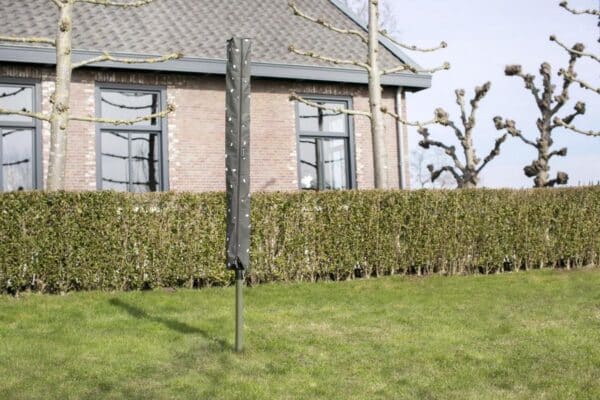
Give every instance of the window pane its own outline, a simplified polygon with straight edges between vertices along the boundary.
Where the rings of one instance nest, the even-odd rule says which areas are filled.
[[[24,111],[33,112],[33,88],[25,86],[1,85],[0,83],[0,108],[16,111]],[[0,121],[17,122],[32,122],[33,124],[32,118],[15,115],[0,115]]]
[[[28,130],[2,129],[2,158],[3,190],[9,191],[16,190],[33,190],[33,130]]]
[[[301,188],[309,190],[318,190],[317,160],[317,141],[313,138],[300,138],[300,172]]]
[[[322,142],[323,155],[322,153],[323,163],[323,177],[324,189],[345,189],[348,187],[347,180],[348,175],[347,166],[347,148],[345,139],[324,139]]]
[[[129,120],[157,113],[159,106],[159,100],[158,93],[144,93],[132,91],[109,91],[103,90],[101,93],[101,113],[103,118],[122,120]],[[150,120],[138,122],[134,125],[145,126],[157,126],[160,122],[155,118]]]
[[[131,134],[131,176],[132,182],[131,191],[136,192],[153,192],[159,190],[159,155],[158,136],[154,134],[137,134]]]
[[[300,130],[306,132],[331,132],[342,133],[346,132],[346,118],[345,114],[313,107],[300,103],[299,106],[299,122]],[[335,108],[345,107],[345,103],[316,102],[319,104]]]
[[[128,134],[119,132],[103,132],[101,138],[102,162],[101,166],[102,170],[102,189],[110,189],[118,191],[128,191],[129,169],[128,163],[129,159],[128,152]]]

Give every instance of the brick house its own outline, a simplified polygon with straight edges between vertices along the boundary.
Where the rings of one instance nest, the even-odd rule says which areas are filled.
[[[293,15],[285,0],[157,0],[145,7],[124,9],[77,4],[74,19],[74,61],[86,59],[107,51],[120,56],[156,55],[176,51],[184,52],[184,58],[166,63],[133,65],[104,63],[75,70],[73,75],[71,109],[73,115],[93,115],[111,118],[129,118],[160,110],[169,102],[177,107],[167,118],[152,121],[127,129],[82,122],[72,122],[68,133],[66,184],[68,190],[110,189],[136,191],[170,190],[179,191],[219,191],[224,189],[225,62],[224,57],[226,40],[233,35],[253,38],[253,61],[251,147],[251,188],[259,191],[341,188],[372,188],[374,184],[371,137],[368,118],[327,114],[289,100],[289,92],[293,90],[319,102],[348,105],[358,109],[368,109],[367,77],[363,70],[327,64],[290,53],[288,45],[341,58],[364,58],[364,45],[357,39],[336,33]],[[5,44],[0,42],[0,108],[50,112],[53,88],[55,55],[52,47]],[[6,190],[43,188],[48,156],[50,126],[25,117],[0,115],[1,189]],[[57,8],[48,0],[0,1],[0,36],[55,36]],[[389,186],[398,187],[408,182],[407,132],[389,117],[385,123]],[[406,112],[405,93],[429,88],[431,80],[429,75],[402,73],[383,77],[384,103],[388,108]],[[360,22],[337,0],[297,0],[298,6],[314,15],[322,16],[339,27],[356,28]],[[390,42],[384,39],[381,57],[384,67],[412,61]]]

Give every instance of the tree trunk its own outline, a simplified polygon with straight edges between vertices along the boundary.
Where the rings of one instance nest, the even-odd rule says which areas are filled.
[[[60,9],[60,18],[58,24],[56,43],[56,56],[57,60],[56,77],[56,85],[54,95],[52,100],[53,104],[53,109],[51,119],[51,134],[50,153],[48,166],[47,187],[49,191],[63,190],[66,160],[67,144],[67,131],[69,120],[70,86],[72,71],[71,53],[72,45],[72,20],[73,2],[66,2]]]
[[[479,161],[477,158],[474,146],[472,134],[475,122],[475,118],[469,118],[466,124],[464,136],[462,145],[464,152],[466,165],[463,174],[463,179],[462,186],[460,183],[458,187],[467,189],[472,188],[476,188],[479,180],[478,175],[477,168]]]
[[[550,180],[549,171],[549,155],[551,143],[550,120],[551,116],[546,116],[538,121],[538,127],[541,131],[540,139],[537,142],[538,157],[536,162],[534,162],[536,172],[534,180],[534,187],[539,188],[546,187]]]
[[[370,72],[369,70],[369,101],[371,116],[371,128],[373,147],[373,156],[375,187],[383,189],[388,188],[387,171],[387,157],[384,136],[384,127],[382,107],[382,96],[381,79],[379,63],[379,19],[378,0],[369,0],[369,39],[368,43]]]

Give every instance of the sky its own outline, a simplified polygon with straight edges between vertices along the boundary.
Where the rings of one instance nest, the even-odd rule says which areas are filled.
[[[451,70],[434,74],[433,88],[407,96],[409,120],[429,120],[437,106],[448,111],[452,119],[459,123],[459,109],[455,102],[454,89],[465,88],[468,100],[472,97],[474,88],[489,80],[493,86],[486,98],[481,102],[474,136],[478,155],[482,158],[488,154],[500,132],[496,131],[492,119],[496,115],[515,120],[519,129],[530,139],[535,139],[537,131],[535,127],[538,111],[530,92],[525,89],[521,78],[504,76],[504,67],[508,64],[521,64],[524,71],[538,76],[539,65],[546,60],[552,65],[554,73],[567,64],[568,54],[548,39],[553,33],[563,42],[571,45],[577,42],[585,43],[587,51],[600,54],[598,19],[592,16],[574,16],[558,6],[559,0],[386,0],[397,24],[397,35],[405,42],[423,46],[434,45],[443,40],[449,44],[448,48],[433,54],[409,53],[422,67],[434,67],[447,60],[452,64]],[[568,147],[567,157],[554,157],[551,161],[551,177],[555,177],[557,171],[568,172],[571,186],[600,182],[600,137],[592,138],[561,129],[554,130],[555,149]],[[482,171],[481,187],[531,187],[533,181],[524,175],[523,170],[536,156],[536,150],[515,138],[509,137],[502,148],[501,154]],[[572,85],[571,100],[563,109],[563,116],[571,112],[576,101],[585,101],[588,113],[575,120],[577,127],[600,130],[600,96]],[[600,64],[585,60],[578,62],[577,70],[580,77],[596,86],[600,86]],[[442,127],[432,127],[432,138],[458,144],[452,131]],[[599,7],[599,0],[571,0],[568,5],[578,9]],[[409,145],[411,150],[419,149],[418,142],[420,137],[414,129],[410,131]]]

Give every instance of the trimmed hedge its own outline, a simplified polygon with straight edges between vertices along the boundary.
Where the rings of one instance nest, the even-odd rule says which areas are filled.
[[[518,191],[506,190],[415,191],[354,191],[311,193],[275,193],[254,195],[252,201],[252,270],[247,279],[254,283],[276,281],[312,281],[322,279],[350,279],[355,277],[415,273],[465,274],[546,267],[572,267],[598,263],[600,256],[600,187]],[[27,290],[62,292],[73,290],[123,290],[165,286],[197,287],[230,284],[233,274],[224,268],[225,203],[224,193],[178,194],[173,193],[138,195],[109,192],[68,193],[21,192],[0,194],[0,292],[11,293]]]

